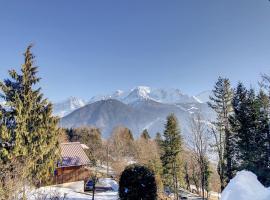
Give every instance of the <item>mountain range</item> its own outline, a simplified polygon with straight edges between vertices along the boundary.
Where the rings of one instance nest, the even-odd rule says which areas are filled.
[[[200,111],[206,120],[212,120],[215,116],[212,110],[208,107],[207,102],[211,91],[205,91],[196,96],[191,96],[184,94],[178,89],[155,89],[144,86],[139,86],[127,91],[118,90],[108,95],[100,95],[92,97],[89,101],[86,101],[78,98],[72,97],[62,102],[54,104],[54,114],[59,116],[61,119],[60,123],[62,127],[94,126],[100,128],[104,137],[108,137],[112,131],[114,127],[121,125],[130,128],[134,135],[137,136],[141,133],[143,129],[148,129],[150,135],[154,136],[157,132],[161,132],[163,131],[166,118],[170,113],[174,113],[177,117],[180,123],[181,129],[184,135],[188,137],[189,127],[189,120],[192,114]]]

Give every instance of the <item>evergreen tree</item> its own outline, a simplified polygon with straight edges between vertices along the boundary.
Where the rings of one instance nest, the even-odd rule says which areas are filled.
[[[233,152],[232,135],[231,128],[229,122],[229,115],[233,112],[232,105],[233,91],[232,91],[229,80],[225,78],[219,77],[212,91],[212,96],[210,96],[210,101],[208,104],[216,113],[217,117],[215,122],[213,122],[214,127],[212,130],[215,140],[215,147],[219,157],[218,168],[217,168],[220,179],[221,185],[221,192],[225,187],[226,185],[233,176],[233,157],[232,159]]]
[[[254,91],[248,91],[241,82],[239,83],[236,90],[234,95],[233,102],[234,114],[230,118],[230,123],[235,134],[234,141],[235,139],[235,154],[237,161],[236,169],[251,169],[250,162],[253,156],[251,151],[251,147],[252,138],[255,133],[255,117],[253,112],[256,112],[253,107],[255,98]]]
[[[148,129],[144,129],[141,135],[141,138],[145,139],[146,140],[152,139],[151,138],[147,130]]]
[[[163,143],[162,138],[162,137],[160,133],[158,132],[157,132],[155,137],[155,141],[159,148],[160,149],[162,145],[162,141]]]
[[[27,171],[26,176],[30,181],[34,181],[37,183],[42,180],[44,180],[51,175],[55,167],[58,153],[58,138],[59,130],[57,126],[58,120],[57,118],[52,116],[52,104],[48,102],[48,100],[43,98],[43,94],[41,93],[41,89],[36,87],[36,84],[41,80],[37,75],[37,68],[34,64],[34,57],[30,50],[32,46],[30,45],[27,49],[24,55],[25,61],[21,68],[21,73],[19,73],[14,70],[9,70],[10,79],[7,79],[0,83],[0,91],[3,91],[1,96],[6,102],[6,108],[1,108],[4,112],[4,122],[1,124],[6,126],[9,134],[6,134],[6,131],[2,131],[0,137],[1,144],[9,144],[7,145],[1,145],[1,155],[0,159],[5,161],[7,163],[15,157],[23,165],[27,166]]]
[[[257,102],[259,105],[258,132],[261,134],[256,134],[256,138],[255,139],[258,144],[257,149],[258,147],[258,153],[256,158],[257,166],[257,171],[258,179],[259,179],[261,183],[268,187],[270,186],[270,137],[269,116],[269,97],[261,90],[257,96]]]
[[[232,126],[235,133],[235,148],[237,163],[240,163],[236,166],[238,170],[246,169],[254,172],[258,177],[258,178],[263,184],[268,186],[270,182],[269,167],[269,130],[268,107],[268,100],[267,96],[261,91],[256,97],[254,89],[247,90],[243,85],[244,84],[239,83],[233,99],[234,115],[231,117],[230,122]]]
[[[158,149],[158,152],[161,156],[162,152],[161,154],[162,150],[162,145],[163,141],[160,133],[158,131],[155,138],[155,141],[157,145]]]
[[[171,188],[173,188],[175,195],[176,199],[178,199],[178,176],[177,171],[179,171],[179,153],[181,152],[182,146],[182,137],[181,137],[177,119],[174,114],[172,114],[167,117],[167,122],[165,126],[164,137],[164,139],[162,143],[162,152],[161,159],[163,167],[163,177],[165,185]]]

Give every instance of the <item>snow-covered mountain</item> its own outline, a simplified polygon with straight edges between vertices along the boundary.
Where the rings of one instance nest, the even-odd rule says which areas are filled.
[[[107,100],[112,99],[117,100],[125,104],[133,104],[133,105],[137,102],[143,101],[145,100],[149,100],[164,104],[168,104],[182,106],[185,104],[197,104],[204,103],[208,101],[208,97],[210,93],[210,91],[203,92],[196,96],[193,96],[182,93],[179,89],[169,88],[153,88],[146,86],[139,86],[125,91],[121,90],[117,90],[111,94],[99,95],[94,96],[87,101],[78,98],[72,97],[62,102],[54,104],[54,114],[59,115],[57,116],[63,117],[67,115],[73,111],[86,105],[87,104],[91,104],[103,100]]]
[[[78,109],[67,115],[61,119],[61,126],[68,128],[72,127],[89,126],[99,127],[104,137],[109,137],[113,129],[118,126],[121,125],[129,128],[136,137],[146,128],[153,137],[157,132],[161,132],[163,131],[166,118],[169,114],[174,113],[178,118],[184,138],[189,138],[189,121],[192,115],[197,112],[201,112],[205,119],[209,120],[213,119],[213,111],[204,103],[188,103],[170,104],[162,103],[149,99],[143,99],[127,104],[115,99],[108,99],[95,102]]]
[[[184,135],[188,138],[189,128],[189,120],[194,113],[199,112],[203,115],[205,119],[211,121],[215,116],[214,112],[208,106],[205,102],[209,93],[205,92],[197,96],[191,96],[183,93],[178,89],[158,89],[145,86],[139,86],[127,91],[118,90],[108,95],[100,95],[92,97],[87,103],[79,103],[77,109],[71,106],[71,101],[65,102],[63,107],[65,108],[64,112],[59,112],[63,117],[61,120],[61,126],[66,127],[78,127],[84,125],[95,126],[101,129],[104,136],[108,137],[114,127],[121,125],[125,126],[131,129],[135,136],[138,136],[143,129],[147,128],[149,132],[153,137],[156,132],[162,132],[166,118],[169,114],[174,113],[180,121],[180,125]],[[74,109],[65,109],[71,107]],[[59,105],[57,108],[61,108]]]
[[[83,100],[79,98],[73,97],[71,97],[61,102],[57,103],[54,104],[54,113],[56,116],[63,117],[67,115],[73,111],[86,105],[86,102]]]
[[[128,91],[118,90],[108,95],[101,95],[95,96],[90,99],[89,103],[92,103],[97,101],[111,99],[115,99],[127,104],[129,104],[135,102],[139,100],[144,100],[148,99],[153,100],[157,102],[170,104],[183,103],[197,103],[201,101],[196,98],[197,97],[190,96],[181,92],[179,89],[167,88],[169,89],[161,88],[153,88],[146,86],[138,86]]]

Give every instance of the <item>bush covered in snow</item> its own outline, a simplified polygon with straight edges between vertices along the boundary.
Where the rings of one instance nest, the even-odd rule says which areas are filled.
[[[256,175],[251,172],[243,170],[243,171],[238,172],[236,176],[232,179],[222,193],[221,198],[221,200],[269,200],[270,198],[270,190],[264,187],[258,180]]]

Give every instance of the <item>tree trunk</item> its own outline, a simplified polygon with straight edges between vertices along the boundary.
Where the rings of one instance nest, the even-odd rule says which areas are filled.
[[[226,165],[226,169],[227,183],[233,178],[232,167],[232,157],[231,153],[232,155],[231,147],[232,149],[231,145],[229,137],[230,137],[230,131],[225,126],[225,149],[224,147],[225,151],[225,158],[227,161]]]
[[[176,169],[176,164],[174,160],[173,165],[173,180],[174,184],[173,182],[174,188],[174,198],[175,200],[179,200],[178,190],[178,186],[177,182],[178,182],[177,178]]]
[[[175,181],[176,189],[176,200],[179,200],[179,196],[178,187],[178,181],[177,174],[175,174],[176,178],[175,176],[176,183]]]
[[[199,158],[201,159],[200,163],[201,167],[200,165],[201,175],[201,182],[202,196],[203,200],[205,199],[205,172],[204,168],[205,164],[204,163],[203,158]]]

